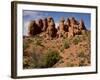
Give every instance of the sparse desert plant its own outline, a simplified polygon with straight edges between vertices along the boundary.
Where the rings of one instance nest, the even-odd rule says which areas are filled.
[[[86,66],[88,64],[85,64],[86,59],[88,61],[90,59],[87,59],[88,55],[87,55],[82,51],[81,50],[78,54],[79,62],[79,66]]]
[[[32,62],[30,57],[25,57],[24,55],[23,62],[23,67],[24,69],[28,69],[35,68],[37,66]]]
[[[33,47],[33,48],[30,52],[31,55],[27,58],[24,56],[23,63],[23,67],[26,68],[31,68],[29,69],[34,68],[42,68],[44,66],[43,57],[43,53],[41,52],[41,48],[37,47]]]
[[[34,41],[33,41],[35,45],[41,46],[44,47],[42,43],[43,41],[41,37],[37,36],[35,36],[34,39]]]
[[[27,58],[24,57],[23,60],[23,68],[28,68],[29,67],[29,63]]]
[[[82,58],[86,57],[86,54],[85,56],[84,51],[80,51],[78,54],[78,57]]]
[[[60,57],[59,52],[51,50],[48,50],[46,54],[45,53],[45,57],[46,67],[51,67],[55,64],[60,60]]]
[[[29,68],[27,69],[31,68],[29,69],[34,68],[46,68],[51,67],[55,64],[60,60],[60,56],[58,52],[57,51],[49,50],[44,54],[40,51],[38,50],[37,52],[37,48],[33,48],[32,54],[31,55],[29,59],[28,57],[28,59],[24,57],[24,59],[23,64],[24,68]]]
[[[39,47],[34,48],[36,47],[34,47],[32,53],[32,57],[31,55],[32,59],[31,59],[34,64],[35,64],[36,68],[41,68],[45,67],[44,56],[45,55],[41,52],[41,48],[40,50]]]
[[[43,39],[43,37],[42,37],[38,34],[33,37],[36,41],[37,40],[42,41]]]
[[[31,43],[33,40],[30,38],[27,39],[28,43]]]
[[[75,36],[73,39],[73,44],[77,45],[80,41],[81,43],[81,40],[79,36]]]
[[[68,49],[70,47],[70,43],[69,43],[68,39],[64,39],[62,42],[62,46],[60,50],[61,52],[65,49]]]
[[[70,47],[69,44],[70,43],[66,40],[63,44],[63,47],[66,49]]]
[[[37,38],[36,43],[36,45],[41,45],[41,40],[40,42]]]

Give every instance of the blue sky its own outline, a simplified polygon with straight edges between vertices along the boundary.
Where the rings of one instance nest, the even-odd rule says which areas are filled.
[[[69,17],[75,17],[75,19],[79,21],[80,19],[84,19],[83,20],[85,24],[86,28],[90,30],[91,28],[91,14],[87,13],[82,13],[68,12],[59,12],[45,11],[41,11],[27,10],[23,10],[23,28],[24,26],[23,33],[25,35],[27,35],[28,25],[31,20],[36,20],[42,18],[48,17],[49,16],[53,17],[53,18],[56,24],[57,23],[58,23],[62,16],[63,17],[65,18],[65,20]]]

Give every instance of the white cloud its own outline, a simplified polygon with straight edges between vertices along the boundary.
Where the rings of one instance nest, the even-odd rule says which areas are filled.
[[[45,14],[42,12],[37,11],[39,12],[36,11],[24,11],[24,15],[23,13],[24,19],[23,31],[23,35],[28,35],[28,26],[30,22],[30,20],[36,19],[35,20],[49,16],[48,15],[46,12]],[[56,28],[60,25],[59,24],[58,22],[55,22],[55,26]]]
[[[43,12],[38,12],[40,11],[36,12],[38,11],[24,11],[23,16],[24,16],[24,20],[22,21],[24,21],[23,30],[23,35],[28,35],[28,26],[30,22],[30,21],[35,19],[36,20],[42,18],[46,17],[45,16],[45,15],[49,15],[47,14],[44,15]]]
[[[60,24],[56,22],[55,25],[55,26],[57,29],[59,25]]]
[[[23,31],[23,35],[26,35],[27,37],[28,33],[28,27],[30,23],[29,21],[25,23],[24,22]]]
[[[39,12],[35,11],[24,11],[23,16],[25,17],[23,18],[27,20],[27,18],[30,19],[36,19],[45,18],[43,17],[47,16],[49,15],[45,13],[45,15],[43,12],[37,11]]]

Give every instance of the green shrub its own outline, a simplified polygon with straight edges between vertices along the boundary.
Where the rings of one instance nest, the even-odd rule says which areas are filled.
[[[25,56],[23,59],[23,68],[25,69],[29,69],[37,67],[36,66],[30,59],[30,57],[26,58]]]
[[[68,40],[66,39],[65,38],[62,42],[62,47],[60,49],[61,53],[64,49],[68,49],[70,46],[70,44]]]
[[[46,53],[42,53],[41,51],[39,51],[39,49],[36,48],[33,48],[33,50],[30,57],[27,58],[24,57],[24,59],[23,59],[23,67],[24,67],[24,69],[29,69],[30,68],[31,69],[31,68],[48,68],[48,67],[51,67],[59,61],[61,57],[60,56],[59,53],[57,51],[49,50]],[[37,51],[38,50],[38,51]]]
[[[41,41],[37,40],[36,41],[36,45],[41,45]]]
[[[32,63],[35,63],[33,64],[37,67],[35,68],[41,68],[45,66],[44,61],[44,55],[42,51],[41,53],[41,49],[38,47],[34,47],[32,53],[31,57],[33,58],[31,59]]]
[[[73,40],[73,42],[76,46],[80,41],[81,43],[81,40],[79,36],[75,36]]]
[[[34,43],[35,41],[35,45],[41,46],[44,47],[44,46],[41,41],[40,39],[35,39]]]
[[[67,40],[65,42],[64,40],[63,47],[66,49],[70,47],[69,44],[69,43]]]
[[[86,56],[83,51],[81,51],[78,53],[79,61],[79,66],[85,66],[86,65],[85,62],[87,58],[87,54]]]
[[[46,67],[51,67],[55,64],[60,60],[60,56],[58,52],[56,51],[48,50],[45,56],[45,59]]]
[[[86,56],[83,51],[81,51],[78,53],[78,57],[82,58],[86,57]]]
[[[23,62],[23,66],[26,70],[26,68],[28,69],[31,68],[29,69],[34,68],[42,68],[44,65],[43,57],[44,57],[42,52],[40,48],[38,47],[33,47],[32,51],[30,52],[30,56],[26,58],[24,55]]]
[[[23,68],[28,68],[29,66],[29,64],[28,59],[24,58],[23,61]]]

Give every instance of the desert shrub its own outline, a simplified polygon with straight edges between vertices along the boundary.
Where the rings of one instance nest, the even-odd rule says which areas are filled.
[[[41,41],[37,40],[36,41],[36,45],[41,45]]]
[[[44,55],[40,48],[38,46],[37,48],[33,48],[32,55],[31,57],[33,58],[31,59],[34,64],[35,64],[36,68],[41,68],[45,67],[44,56]]]
[[[23,61],[23,68],[28,68],[29,66],[29,64],[28,59],[24,58]]]
[[[84,54],[84,51],[80,51],[78,54],[78,57],[82,58],[87,56]]]
[[[87,59],[87,55],[82,51],[81,50],[78,54],[79,62],[79,66],[86,66],[88,64],[85,64],[85,62]]]
[[[44,40],[40,37],[35,36],[34,39],[34,44],[40,46],[44,47],[42,43],[42,40]]]
[[[62,47],[66,49],[70,47],[70,44],[68,39],[63,39],[62,43],[63,42],[62,46],[64,46]]]
[[[46,67],[51,67],[55,64],[60,60],[60,56],[58,52],[56,51],[48,50],[46,54],[45,55],[45,59]]]
[[[91,38],[91,32],[90,31],[86,31],[82,36],[82,41],[88,41],[90,44]]]
[[[68,40],[66,39],[65,38],[62,42],[62,47],[60,49],[61,53],[64,49],[68,49],[70,46],[70,44]]]
[[[76,46],[80,41],[81,43],[81,40],[79,36],[75,36],[73,39],[73,42]]]
[[[23,50],[24,50],[29,47],[29,44],[33,41],[29,38],[24,38],[23,43]]]
[[[27,38],[27,42],[30,43],[33,41],[30,37],[28,40]]]
[[[60,60],[60,56],[58,52],[56,51],[51,50],[47,50],[47,52],[46,53],[42,53],[41,50],[37,49],[38,48],[33,48],[33,50],[30,57],[28,59],[26,58],[23,59],[23,65],[26,70],[27,67],[27,69],[31,68],[29,69],[34,68],[46,68],[51,67],[55,64]]]
[[[69,42],[67,40],[63,42],[63,47],[66,49],[70,47]]]
[[[44,60],[43,56],[44,58],[42,51],[41,52],[42,48],[40,47],[36,47],[34,46],[32,50],[30,51],[30,55],[27,59],[24,55],[23,63],[23,67],[28,69],[31,68],[29,69],[34,68],[40,68],[44,67],[44,63],[43,58]]]
[[[39,34],[35,35],[34,34],[34,39],[37,40],[42,41],[44,39],[40,36],[39,35]]]
[[[24,57],[23,60],[23,68],[26,69],[35,68],[36,66],[30,59],[30,57]]]

